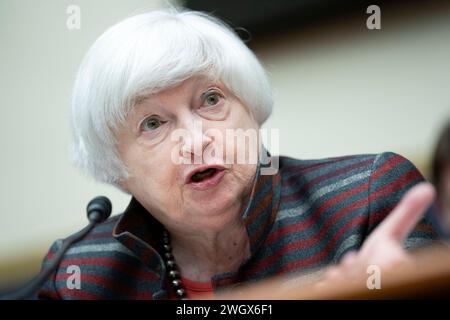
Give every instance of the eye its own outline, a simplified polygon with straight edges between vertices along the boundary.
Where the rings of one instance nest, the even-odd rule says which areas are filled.
[[[150,131],[158,129],[164,122],[160,120],[157,116],[150,116],[143,121],[141,125],[141,130],[146,131]]]
[[[203,103],[208,107],[214,106],[218,104],[220,102],[221,96],[218,92],[214,91],[210,91],[205,93],[203,99]]]

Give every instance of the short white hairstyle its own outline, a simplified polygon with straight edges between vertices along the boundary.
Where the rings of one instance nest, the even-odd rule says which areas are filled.
[[[115,131],[135,103],[137,98],[143,94],[153,94],[174,86],[196,75],[209,75],[222,81],[227,88],[248,107],[252,115],[260,125],[269,117],[273,105],[272,92],[266,72],[257,58],[232,29],[223,22],[207,13],[177,10],[173,8],[148,12],[130,17],[109,28],[94,43],[84,58],[79,69],[74,86],[72,100],[72,124],[74,143],[74,164],[99,181],[118,185],[118,182],[129,177],[127,169],[119,157],[115,135]]]

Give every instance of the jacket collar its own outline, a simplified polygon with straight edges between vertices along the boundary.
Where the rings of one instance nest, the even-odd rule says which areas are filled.
[[[131,251],[146,265],[159,273],[162,279],[165,272],[164,262],[158,252],[162,252],[162,238],[163,228],[162,224],[158,221],[133,197],[120,219],[115,226],[113,232],[113,236],[126,247]],[[251,255],[253,257],[267,236],[275,220],[279,205],[281,190],[281,181],[279,172],[273,175],[264,175],[260,173],[264,167],[259,163],[256,171],[253,191],[248,203],[242,214],[242,218],[246,227],[250,242]]]

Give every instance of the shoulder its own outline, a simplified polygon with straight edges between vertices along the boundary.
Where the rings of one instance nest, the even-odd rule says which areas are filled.
[[[103,254],[118,251],[123,251],[122,246],[113,236],[113,231],[116,224],[121,219],[122,213],[111,217],[105,221],[95,226],[88,235],[87,235],[81,240],[73,244],[68,250],[64,256],[63,261],[76,254],[80,254],[85,253],[86,255],[93,254],[100,251]],[[55,251],[59,249],[65,239],[58,239],[53,244],[50,251]]]
[[[410,161],[401,155],[391,152],[385,152],[377,154],[367,154],[308,160],[297,159],[286,157],[280,157],[280,173],[285,186],[289,187],[301,184],[306,189],[311,193],[325,187],[331,192],[340,190],[346,186],[356,184],[367,184],[368,187],[374,184],[377,189],[379,184],[383,185],[389,182],[401,177],[401,182],[408,183],[407,179],[416,180],[423,180],[422,175]]]
[[[117,215],[98,225],[82,240],[71,246],[65,254],[56,271],[39,292],[39,298],[46,299],[152,299],[156,279],[154,273],[149,269],[127,248],[114,238],[113,231],[116,224],[122,215]],[[43,262],[43,268],[47,267],[57,251],[62,247],[63,238],[54,242]]]
[[[355,207],[354,202],[367,207],[369,185],[370,177],[373,172],[375,164],[380,155],[372,154],[365,155],[354,155],[321,159],[305,160],[284,157],[280,157],[280,171],[282,187],[280,209],[277,219],[282,220],[292,218],[292,222],[299,220],[310,220],[319,224],[326,217],[336,217],[345,216],[348,212],[348,208]],[[366,208],[359,208],[358,213]]]
[[[316,181],[318,177],[324,177],[341,175],[357,171],[366,171],[370,169],[378,155],[374,154],[364,154],[360,155],[352,155],[319,159],[298,159],[287,157],[280,157],[280,171],[283,178],[292,180],[298,178],[307,180]]]
[[[276,220],[276,225],[273,231],[277,234],[287,234],[290,229],[303,244],[309,242],[314,245],[315,250],[322,248],[319,253],[330,258],[338,259],[345,251],[359,247],[365,238],[399,201],[405,192],[415,184],[423,181],[423,177],[411,162],[404,157],[392,152],[386,152],[378,154],[365,154],[321,159],[307,160],[280,157],[280,172],[282,184],[280,205]]]
[[[398,154],[391,152],[384,152],[377,154],[368,154],[309,160],[296,159],[285,157],[280,157],[280,171],[282,183],[282,196],[287,201],[283,204],[289,206],[290,201],[306,202],[312,207],[330,208],[335,212],[339,209],[344,209],[348,207],[363,207],[369,211],[377,212],[382,206],[384,211],[390,209],[402,196],[412,186],[424,180],[423,176],[409,160]]]

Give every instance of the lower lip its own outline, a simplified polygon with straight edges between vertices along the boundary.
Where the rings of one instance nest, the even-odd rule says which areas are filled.
[[[220,170],[222,171],[217,172],[211,177],[199,182],[190,182],[189,185],[190,186],[194,189],[198,191],[203,191],[208,190],[214,187],[219,184],[226,172],[225,170]]]

